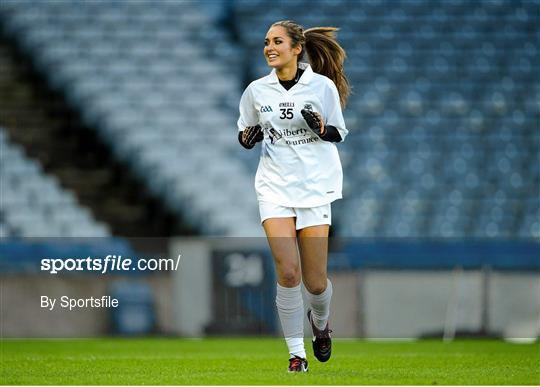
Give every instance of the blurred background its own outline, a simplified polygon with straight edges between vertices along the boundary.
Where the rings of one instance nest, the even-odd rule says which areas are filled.
[[[240,148],[236,135],[239,98],[249,82],[270,72],[262,55],[264,35],[274,21],[291,18],[307,27],[328,25],[340,27],[338,38],[349,55],[344,67],[354,90],[344,114],[350,134],[338,147],[344,169],[344,199],[334,203],[329,276],[334,280],[334,332],[343,337],[453,337],[457,335],[539,338],[540,322],[540,0],[511,1],[343,0],[309,1],[218,0],[196,1],[51,1],[3,0],[0,4],[0,278],[2,282],[3,336],[81,336],[152,333],[197,336],[209,334],[276,334],[279,330],[274,311],[274,277],[272,260],[261,230],[253,183],[259,152]],[[181,271],[102,276],[88,273],[53,276],[39,272],[39,259],[44,258],[118,254],[183,257]],[[116,294],[125,307],[114,311],[46,312],[39,309],[39,295],[46,293],[82,295]]]

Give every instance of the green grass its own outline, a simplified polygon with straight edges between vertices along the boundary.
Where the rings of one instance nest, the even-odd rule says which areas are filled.
[[[420,385],[446,384],[461,385],[540,384],[540,344],[514,344],[492,340],[461,340],[448,343],[432,340],[409,342],[382,342],[334,340],[334,353],[329,363],[318,363],[308,350],[310,372],[306,374],[290,374],[286,373],[287,357],[285,343],[279,339],[212,339],[196,340],[150,338],[146,339],[20,340],[4,340],[0,343],[1,363],[1,383],[15,385],[67,385],[118,385],[195,385],[244,385],[338,384],[371,385],[409,384]]]

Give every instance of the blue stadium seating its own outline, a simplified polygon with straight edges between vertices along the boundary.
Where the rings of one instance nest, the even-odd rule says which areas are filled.
[[[360,237],[540,237],[540,2],[536,0],[429,1],[425,0],[307,1],[218,0],[211,2],[156,2],[142,1],[58,2],[4,1],[0,6],[0,21],[6,32],[16,37],[54,87],[61,89],[90,125],[97,128],[119,158],[146,180],[151,190],[174,209],[212,233],[248,235],[258,227],[252,180],[258,154],[239,149],[235,136],[237,105],[245,82],[269,72],[261,52],[263,37],[273,21],[292,18],[306,26],[333,25],[340,27],[339,39],[349,55],[344,66],[354,90],[344,115],[351,134],[339,147],[345,172],[344,199],[333,206],[337,235]],[[211,150],[204,153],[199,143]]]
[[[340,234],[345,236],[510,237],[539,237],[540,215],[535,207],[540,199],[540,188],[538,171],[540,148],[540,111],[538,107],[540,6],[539,1],[447,1],[443,2],[415,1],[299,1],[292,5],[283,1],[279,5],[248,1],[236,1],[235,19],[239,24],[240,37],[253,58],[254,76],[262,76],[268,71],[259,53],[261,46],[255,35],[262,36],[274,20],[292,18],[308,27],[319,25],[335,25],[341,27],[339,38],[349,55],[345,67],[354,91],[345,114],[351,132],[346,142],[340,146],[346,173],[345,200],[335,204]],[[533,202],[528,211],[523,211],[524,203]]]
[[[18,39],[22,48],[33,58],[39,70],[45,74],[51,86],[62,91],[70,103],[81,112],[86,124],[97,129],[119,159],[128,164],[136,174],[146,180],[149,189],[174,210],[187,216],[189,221],[205,230],[208,234],[253,236],[261,234],[253,186],[242,163],[236,159],[235,116],[229,113],[231,104],[236,105],[240,97],[237,77],[229,78],[223,63],[207,59],[204,41],[217,37],[217,33],[193,38],[194,31],[200,26],[209,24],[206,16],[195,3],[175,2],[161,2],[157,7],[153,1],[114,2],[51,2],[1,2],[0,15],[4,30]],[[222,53],[227,56],[233,49]]]
[[[33,160],[28,158],[20,147],[10,142],[4,129],[0,126],[0,178],[1,182],[0,233],[1,238],[12,236],[29,238],[52,237],[106,237],[112,235],[108,226],[95,220],[89,210],[79,204],[72,192],[61,187],[54,176],[46,175],[41,168],[40,164]]]

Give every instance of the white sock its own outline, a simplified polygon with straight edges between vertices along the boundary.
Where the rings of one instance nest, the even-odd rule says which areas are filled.
[[[332,283],[327,278],[327,286],[324,292],[317,295],[311,294],[308,290],[307,297],[310,304],[312,320],[317,329],[321,330],[325,329],[327,323],[329,318],[330,310],[330,304],[333,291]]]
[[[276,300],[276,304],[283,331],[288,349],[291,356],[295,355],[306,359],[306,354],[304,346],[303,321],[303,316],[304,310],[301,289],[301,285],[291,288],[287,288],[277,284]]]

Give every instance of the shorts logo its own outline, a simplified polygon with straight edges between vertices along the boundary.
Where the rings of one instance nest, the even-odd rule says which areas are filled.
[[[323,218],[328,218],[328,215],[327,214],[323,214]]]
[[[272,106],[266,105],[265,106],[261,106],[260,111],[262,113],[266,113],[273,112],[272,108],[270,107]]]

